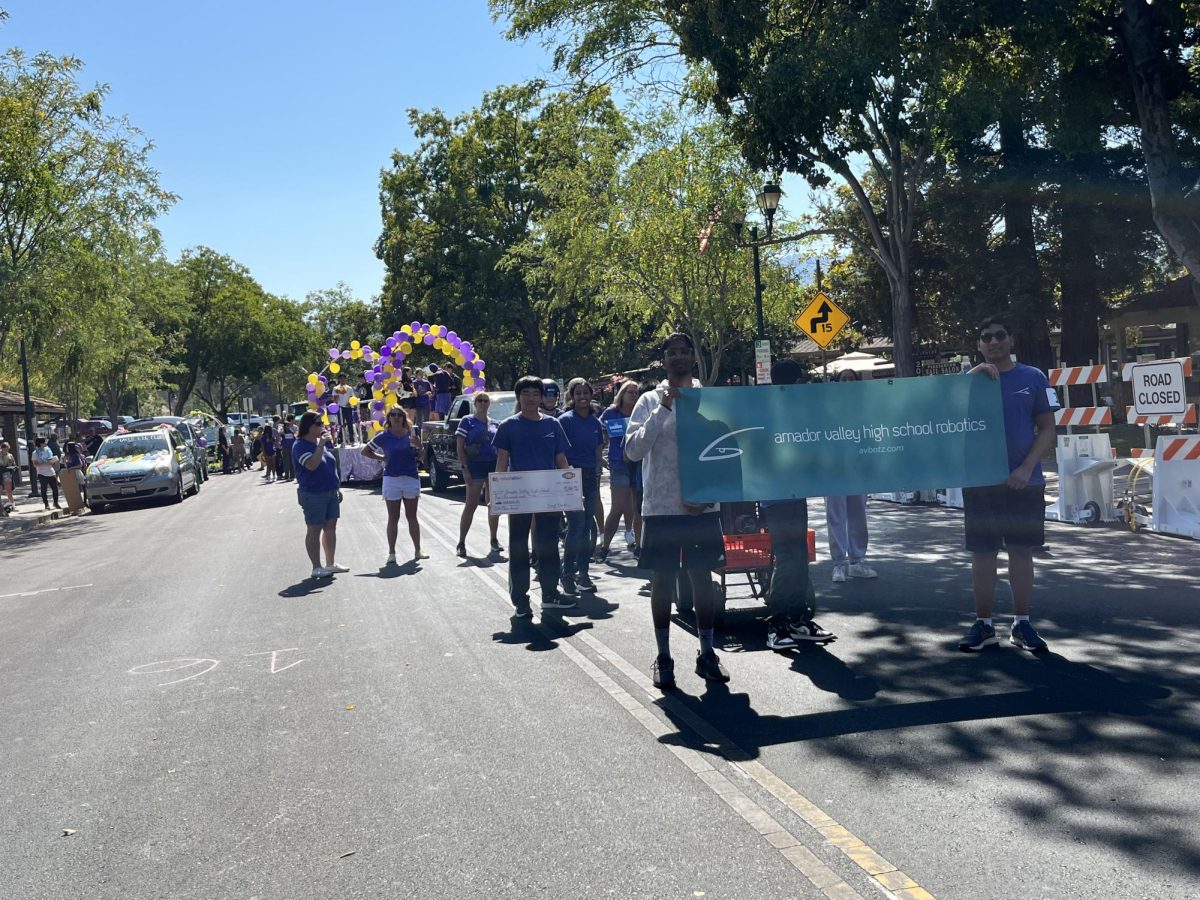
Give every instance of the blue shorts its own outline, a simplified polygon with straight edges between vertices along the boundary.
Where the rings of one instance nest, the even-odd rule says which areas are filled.
[[[437,393],[434,397],[433,411],[439,414],[444,415],[448,414],[451,405],[452,395],[448,393]]]
[[[303,490],[298,490],[298,501],[304,512],[305,523],[310,527],[320,526],[330,520],[336,520],[340,515],[340,503],[337,490],[326,492],[310,492]]]
[[[486,481],[488,475],[496,470],[496,460],[484,461],[468,460],[468,468],[472,479]]]
[[[632,483],[631,475],[627,467],[622,466],[611,468],[609,473],[610,487],[630,487]]]

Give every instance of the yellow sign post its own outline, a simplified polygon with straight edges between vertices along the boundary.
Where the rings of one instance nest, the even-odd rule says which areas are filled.
[[[827,349],[849,321],[849,316],[823,292],[819,292],[816,296],[792,322],[802,332],[810,337],[823,349]]]

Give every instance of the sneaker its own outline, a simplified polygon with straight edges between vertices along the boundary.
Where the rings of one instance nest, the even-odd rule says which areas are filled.
[[[577,602],[569,597],[557,594],[548,597],[544,597],[542,601],[542,607],[545,609],[570,609],[577,606]]]
[[[1011,628],[1010,643],[1014,646],[1036,653],[1044,652],[1048,650],[1047,644],[1040,636],[1028,620],[1014,622]]]
[[[981,650],[985,646],[994,645],[998,643],[994,627],[977,619],[968,632],[959,642],[959,651],[968,652]]]
[[[601,545],[596,551],[593,557],[594,561],[601,563],[605,562],[607,560],[609,549],[607,545]]]
[[[490,547],[493,552],[502,552],[502,547],[498,540],[492,539],[490,543]]]
[[[338,564],[334,564],[326,568],[332,574],[343,573],[347,573],[350,571],[349,567]]]
[[[795,648],[796,640],[792,637],[788,621],[779,615],[770,619],[767,624],[767,646],[774,650]]]
[[[577,580],[578,590],[582,592],[594,593],[597,592],[597,586],[589,576],[585,575],[581,575]]]
[[[456,548],[456,556],[463,558],[467,558],[467,553],[466,548],[464,543],[459,543]]]
[[[333,572],[331,569],[325,567],[317,566],[312,569],[311,576],[313,578],[324,578],[332,576]]]
[[[837,565],[833,566],[832,579],[833,583],[844,583],[847,579],[846,566],[842,565]]]
[[[713,651],[702,655],[698,650],[695,670],[697,675],[703,678],[707,681],[724,683],[730,680],[729,673],[720,661],[718,655]]]
[[[878,573],[872,568],[860,562],[850,564],[847,570],[847,574],[851,577],[856,578],[873,579],[878,577]]]
[[[532,610],[527,600],[524,604],[516,606],[513,615],[514,618],[532,618]]]
[[[397,561],[396,554],[394,553],[390,553],[387,558],[385,565],[390,566],[395,565]]]
[[[426,553],[419,549],[414,550],[413,561],[418,561],[430,558],[428,553]]]
[[[667,690],[675,687],[674,666],[673,660],[670,656],[658,655],[652,665],[652,681],[654,686],[662,690]]]
[[[578,596],[578,591],[577,586],[573,576],[565,574],[561,577],[562,591],[566,596]]]
[[[827,642],[835,639],[835,635],[824,629],[812,620],[792,620],[789,624],[790,635],[797,643],[804,642]]]
[[[636,538],[633,531],[625,531],[624,536],[625,542],[628,548],[632,549],[636,542]]]

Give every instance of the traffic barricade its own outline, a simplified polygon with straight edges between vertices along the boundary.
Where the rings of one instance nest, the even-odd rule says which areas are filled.
[[[1160,437],[1155,448],[1155,466],[1153,490],[1152,521],[1154,530],[1192,538],[1200,538],[1200,435],[1177,437]]]
[[[1113,455],[1109,434],[1059,436],[1056,452],[1058,468],[1058,498],[1046,507],[1046,519],[1076,524],[1092,524],[1115,521],[1118,517],[1114,501],[1113,471],[1119,463]]]

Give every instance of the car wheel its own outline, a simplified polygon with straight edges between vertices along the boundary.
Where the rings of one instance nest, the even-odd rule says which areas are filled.
[[[430,485],[433,492],[438,493],[445,492],[449,487],[449,478],[445,470],[438,462],[436,456],[431,456],[429,462]]]
[[[106,508],[107,504],[99,502],[89,502],[88,507],[91,513],[96,514],[102,513]]]
[[[198,472],[194,474],[194,484],[192,492],[193,495],[198,495],[204,480],[202,476]]]
[[[181,471],[177,479],[176,490],[174,494],[170,499],[170,502],[175,504],[183,502],[184,497],[183,474]]]

